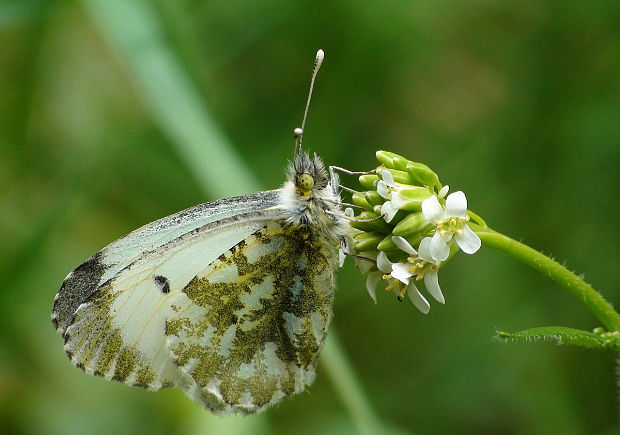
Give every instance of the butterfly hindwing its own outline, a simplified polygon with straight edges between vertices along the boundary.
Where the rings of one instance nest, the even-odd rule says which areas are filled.
[[[79,305],[64,332],[65,350],[75,365],[92,374],[153,390],[174,385],[179,381],[178,371],[165,347],[165,326],[168,319],[176,315],[174,308],[192,303],[182,291],[197,273],[217,258],[220,254],[252,234],[266,222],[275,219],[280,213],[275,207],[223,218],[194,229],[150,251],[141,253],[138,258],[100,285]]]
[[[173,361],[180,369],[185,382],[180,385],[190,397],[216,413],[253,413],[263,409],[281,398],[301,391],[313,381],[317,361],[332,317],[333,287],[333,274],[336,258],[336,249],[318,240],[309,229],[289,226],[281,220],[268,223],[233,247],[197,274],[181,292],[185,298],[180,298],[175,313],[166,323],[166,337]]]

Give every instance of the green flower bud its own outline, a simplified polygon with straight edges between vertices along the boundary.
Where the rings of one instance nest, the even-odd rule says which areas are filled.
[[[386,234],[391,232],[391,226],[382,219],[376,219],[381,215],[368,211],[363,211],[356,217],[360,220],[372,220],[369,222],[363,222],[355,221],[351,222],[351,226],[359,230],[373,232],[373,231],[380,232]]]
[[[392,231],[392,235],[406,237],[411,235],[417,233],[421,232],[425,227],[429,226],[429,222],[421,211],[416,213],[410,213],[397,224]]]
[[[377,247],[378,250],[386,252],[399,250],[398,246],[393,242],[392,238],[392,234],[388,234],[384,239],[380,241]]]
[[[371,206],[382,205],[385,201],[385,199],[380,196],[376,191],[366,191],[368,192],[364,192],[364,195],[366,200]]]
[[[398,183],[407,185],[411,185],[415,184],[410,176],[407,172],[394,169],[391,169],[384,167],[381,166],[377,168],[377,171],[382,171],[380,170],[386,169],[391,173],[394,179],[394,181]]]
[[[354,238],[354,246],[357,251],[367,251],[376,250],[378,243],[385,237],[381,234],[374,233],[368,232],[362,232],[364,233],[357,234]]]
[[[396,167],[394,163],[394,158],[398,157],[402,159],[402,157],[394,153],[386,151],[377,151],[376,153],[376,157],[379,162],[387,168],[392,169],[396,169]]]
[[[395,168],[396,169],[402,171],[406,171],[407,165],[412,162],[411,161],[400,156],[395,156],[392,161]]]
[[[413,184],[418,184],[430,187],[440,186],[439,178],[429,167],[421,163],[413,162],[409,162],[406,168],[408,174],[414,182]]]
[[[352,198],[353,204],[364,208],[368,210],[372,210],[372,205],[367,201],[365,193],[361,192],[356,192],[352,194]]]
[[[399,195],[402,201],[399,207],[401,210],[414,211],[420,211],[422,202],[432,196],[433,194],[428,188],[424,187],[407,187],[399,190]]]
[[[400,196],[407,199],[424,201],[426,199],[430,198],[434,194],[428,187],[413,186],[409,187],[404,187],[398,191]]]
[[[378,183],[379,179],[378,175],[372,174],[368,174],[370,175],[363,175],[359,177],[359,181],[361,185],[368,189],[373,190],[376,188],[376,184]]]

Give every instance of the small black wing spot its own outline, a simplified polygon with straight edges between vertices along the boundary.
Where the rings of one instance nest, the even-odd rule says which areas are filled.
[[[166,277],[159,275],[157,275],[153,277],[153,278],[155,282],[158,286],[161,292],[165,294],[169,293],[170,291],[170,287],[168,279]]]

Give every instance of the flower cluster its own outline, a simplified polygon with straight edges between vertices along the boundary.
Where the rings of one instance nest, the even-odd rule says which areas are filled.
[[[427,291],[434,299],[443,304],[445,300],[438,281],[438,271],[459,249],[471,255],[481,247],[481,241],[469,225],[484,226],[484,222],[474,214],[468,211],[466,196],[461,190],[448,195],[449,187],[441,185],[437,176],[428,166],[410,161],[393,153],[378,151],[377,158],[381,164],[374,172],[360,176],[360,184],[369,190],[354,193],[352,198],[355,205],[364,210],[354,216],[351,226],[355,228],[354,245],[357,255],[356,262],[361,272],[366,275],[366,287],[372,299],[376,302],[376,290],[381,282],[387,282],[385,289],[394,292],[400,301],[406,296],[425,315],[430,309],[430,304],[417,287],[416,281],[423,281]]]

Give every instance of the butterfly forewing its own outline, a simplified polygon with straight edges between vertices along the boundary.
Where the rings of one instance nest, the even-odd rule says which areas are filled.
[[[175,214],[148,224],[134,231],[104,248],[68,275],[55,298],[52,319],[61,335],[69,325],[76,310],[85,301],[104,283],[145,254],[158,248],[200,227],[238,215],[260,210],[276,205],[278,191],[267,191],[248,195],[224,199],[195,206]]]
[[[301,391],[312,382],[319,353],[324,341],[332,315],[333,289],[333,271],[336,259],[334,248],[321,243],[309,229],[291,227],[280,220],[265,225],[221,256],[194,277],[182,291],[184,296],[174,308],[177,314],[165,322],[168,345],[175,364],[180,367],[186,382],[184,388],[189,396],[214,412],[225,413],[251,413],[261,410],[285,396]]]
[[[260,228],[266,222],[278,217],[281,212],[276,207],[220,219],[192,230],[149,252],[143,252],[141,256],[98,287],[77,309],[65,333],[65,350],[75,364],[89,373],[154,390],[175,384],[178,379],[178,371],[165,348],[165,324],[168,319],[176,315],[173,308],[191,303],[182,291],[197,273],[216,259],[222,252],[237,244]]]

